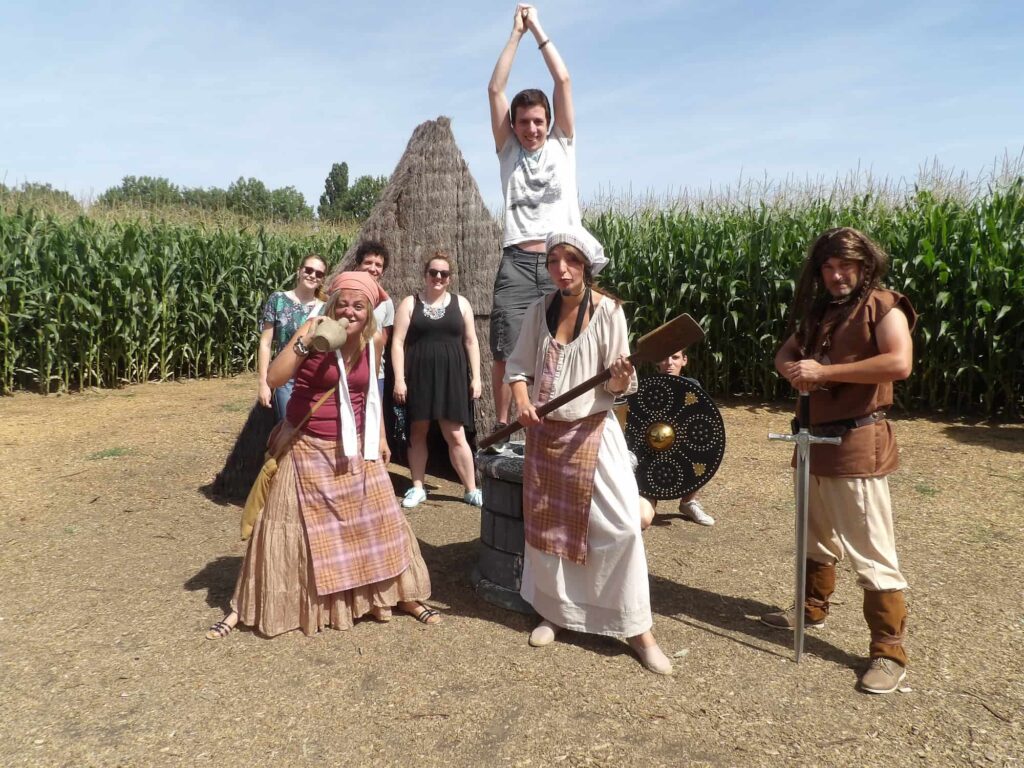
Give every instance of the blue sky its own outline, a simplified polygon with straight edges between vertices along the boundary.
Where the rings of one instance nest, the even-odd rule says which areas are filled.
[[[10,186],[25,181],[49,182],[80,197],[95,196],[127,175],[165,176],[181,186],[227,186],[240,176],[255,176],[272,187],[295,185],[315,205],[332,162],[348,161],[351,177],[391,173],[416,125],[441,114],[451,116],[457,140],[490,207],[501,204],[486,101],[486,82],[510,29],[514,2],[235,2],[33,3],[0,0],[0,180]],[[554,0],[537,4],[542,23],[566,60],[574,81],[581,197],[587,202],[606,192],[660,195],[733,186],[742,177],[781,180],[844,176],[858,168],[877,177],[913,179],[925,161],[976,174],[1007,153],[1018,157],[1024,149],[1024,2],[717,2]],[[525,38],[514,66],[509,91],[540,85],[550,91],[550,80],[531,38]]]

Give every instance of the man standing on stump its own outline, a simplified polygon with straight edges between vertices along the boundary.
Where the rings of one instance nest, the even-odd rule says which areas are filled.
[[[863,612],[871,633],[869,665],[859,680],[862,691],[882,694],[896,691],[905,676],[906,583],[898,564],[887,475],[897,468],[898,456],[893,429],[884,412],[893,404],[893,382],[909,377],[912,366],[912,332],[917,314],[906,297],[880,286],[888,267],[888,255],[866,235],[850,227],[827,230],[812,244],[802,270],[790,316],[790,335],[775,357],[775,368],[797,390],[810,392],[810,432],[820,436],[841,436],[841,445],[812,445],[808,502],[807,577],[803,609],[807,628],[824,627],[834,586],[836,562],[848,556],[864,591]],[[764,615],[761,620],[772,627],[792,630],[796,624],[793,610]]]
[[[552,40],[543,32],[536,7],[521,2],[516,8],[512,34],[499,56],[488,86],[492,130],[499,161],[504,204],[502,257],[494,285],[489,344],[493,355],[492,384],[495,399],[497,430],[509,421],[511,397],[508,385],[503,383],[507,360],[515,347],[526,310],[537,299],[555,290],[546,266],[545,240],[549,232],[581,223],[577,186],[574,135],[574,112],[569,73]],[[527,31],[532,33],[553,80],[554,118],[546,94],[537,88],[520,91],[509,104],[505,91],[513,62],[520,43]]]

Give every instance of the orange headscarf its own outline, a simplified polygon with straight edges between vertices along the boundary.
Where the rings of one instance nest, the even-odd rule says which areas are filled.
[[[355,290],[362,292],[374,308],[388,299],[388,295],[371,275],[365,272],[357,271],[346,271],[339,274],[332,279],[328,289],[330,295],[342,289]]]

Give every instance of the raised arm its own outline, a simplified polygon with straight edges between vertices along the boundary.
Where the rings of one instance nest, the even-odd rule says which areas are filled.
[[[325,318],[321,316],[315,316],[306,320],[272,361],[267,372],[267,382],[270,387],[275,388],[283,385],[293,378],[306,357],[298,354],[294,348],[295,342],[301,338],[307,347],[316,328]]]
[[[525,6],[527,10],[525,20],[527,28],[533,35],[540,49],[546,65],[553,79],[553,97],[554,123],[567,138],[574,138],[574,110],[569,72],[553,41],[547,36],[540,24],[537,9],[531,6]]]
[[[512,133],[509,115],[509,102],[505,92],[512,65],[520,42],[526,31],[525,14],[529,6],[520,3],[516,8],[512,33],[501,52],[488,85],[488,96],[491,116],[492,132],[495,141],[496,151],[500,151]]]

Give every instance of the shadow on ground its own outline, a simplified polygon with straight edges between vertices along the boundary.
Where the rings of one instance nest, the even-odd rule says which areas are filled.
[[[949,425],[942,430],[945,435],[960,443],[973,446],[982,446],[1005,452],[1024,452],[1024,430],[996,425]]]
[[[226,614],[230,609],[229,603],[242,563],[242,557],[236,556],[220,556],[206,565],[183,585],[185,591],[206,591],[206,602],[209,607],[221,609]]]

